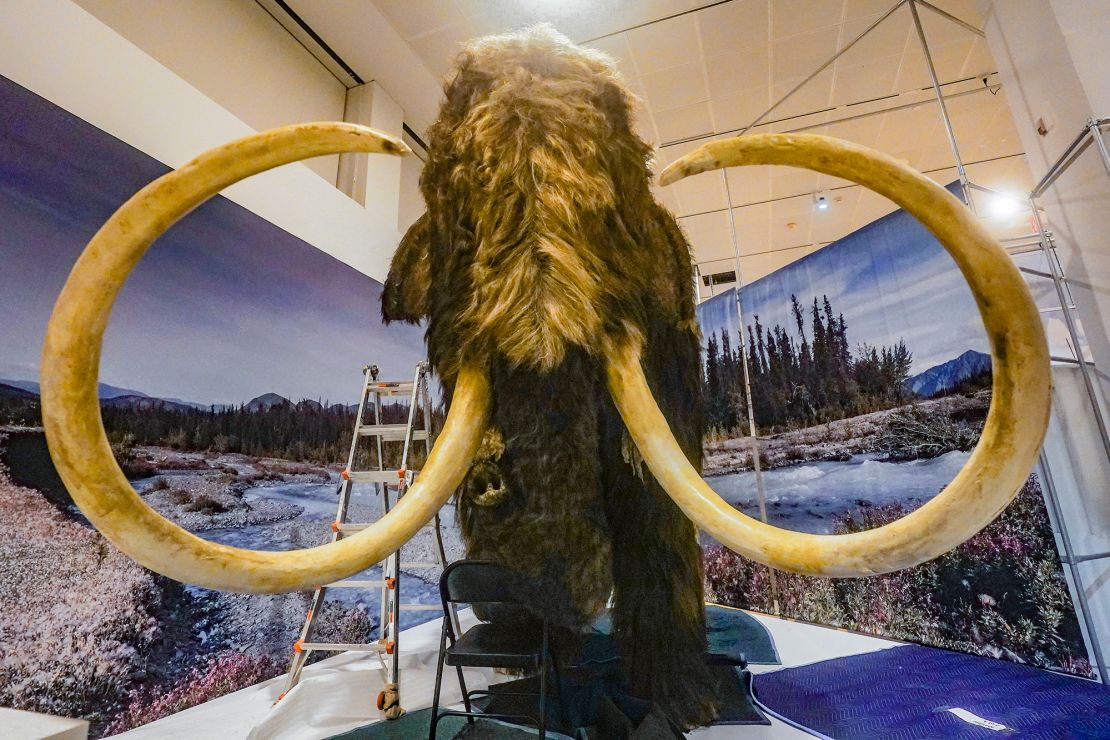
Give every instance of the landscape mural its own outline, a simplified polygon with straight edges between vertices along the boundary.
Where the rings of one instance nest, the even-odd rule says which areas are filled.
[[[380,323],[379,283],[219,196],[186,217],[155,243],[120,293],[106,337],[99,379],[102,416],[117,460],[147,502],[168,518],[203,537],[235,546],[274,550],[314,546],[328,540],[337,505],[338,474],[349,448],[365,362],[378,364],[382,379],[410,379],[424,352],[420,328]],[[49,458],[41,429],[38,377],[42,338],[52,306],[77,256],[97,229],[122,202],[167,167],[4,78],[0,78],[0,292],[5,302],[0,326],[0,597],[8,614],[0,624],[0,705],[90,719],[96,737],[119,732],[284,672],[308,606],[309,593],[263,596],[219,593],[183,586],[143,569],[108,543],[75,509]],[[317,638],[341,642],[366,641],[378,620],[378,594],[370,591],[332,591],[318,622]],[[434,572],[401,579],[403,595],[412,602],[438,603]],[[350,518],[373,517],[380,503],[372,485],[356,486]],[[403,421],[404,407],[386,405],[386,421]],[[405,624],[435,617],[434,612],[409,612]],[[462,546],[449,534],[448,544],[456,557]]]
[[[699,305],[705,363],[705,396],[711,429],[705,441],[707,482],[730,503],[755,518],[760,516],[741,349],[746,350],[768,522],[780,527],[819,534],[840,534],[880,526],[918,507],[942,490],[968,459],[984,423],[991,396],[991,364],[987,339],[969,288],[939,243],[910,215],[899,210],[741,289],[739,308],[732,290]],[[1036,476],[1032,475],[1010,507],[990,526],[955,551],[915,568],[866,579],[819,579],[769,571],[704,538],[707,592],[720,603],[906,640],[1087,675],[1091,672]]]

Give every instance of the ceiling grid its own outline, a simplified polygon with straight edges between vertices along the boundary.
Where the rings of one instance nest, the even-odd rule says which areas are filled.
[[[517,0],[350,0],[374,4],[435,74],[446,75],[462,44],[469,38],[546,20],[574,40],[595,39],[587,44],[613,56],[629,86],[643,100],[637,131],[658,148],[657,167],[662,167],[708,140],[738,132],[893,7],[896,0],[733,0],[709,3],[692,0],[610,0],[606,2]],[[955,165],[907,7],[898,8],[828,68],[809,81],[754,130],[761,131],[807,131],[837,136],[873,147],[924,171],[943,184],[956,179]],[[731,168],[727,174],[745,278],[753,281],[893,210],[893,205],[872,193],[831,178],[788,168]],[[921,17],[968,172],[974,181],[1001,191],[1023,192],[1032,185],[1019,141],[985,41],[957,23],[923,7]],[[700,176],[657,191],[658,198],[679,217],[705,273],[731,269],[732,243],[728,228],[726,190],[721,178]],[[936,0],[935,6],[975,27],[983,23],[974,0]],[[818,213],[813,206],[813,193],[819,189],[830,193],[830,209]]]

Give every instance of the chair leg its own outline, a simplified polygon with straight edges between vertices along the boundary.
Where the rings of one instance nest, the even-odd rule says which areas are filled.
[[[540,670],[540,693],[539,698],[540,708],[539,725],[539,740],[545,740],[546,732],[547,710],[546,683],[546,677],[548,666],[549,657],[548,634],[548,628],[547,621],[544,619],[543,628],[543,637],[542,656]]]
[[[474,718],[468,715],[473,711],[464,679],[463,672],[461,666],[456,666],[457,673],[464,706],[465,710],[468,714],[467,721],[470,725],[474,723]]]
[[[443,668],[446,656],[445,652],[446,650],[447,626],[445,622],[441,630],[441,638],[438,656],[436,678],[434,690],[429,737],[429,740],[435,740],[437,727],[439,716],[438,712],[440,699]]]

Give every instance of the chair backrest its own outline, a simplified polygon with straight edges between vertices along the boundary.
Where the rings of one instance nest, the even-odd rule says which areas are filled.
[[[444,603],[521,604],[520,589],[513,586],[521,582],[522,576],[501,565],[489,561],[475,560],[460,560],[450,564],[445,568],[440,581],[440,592]]]

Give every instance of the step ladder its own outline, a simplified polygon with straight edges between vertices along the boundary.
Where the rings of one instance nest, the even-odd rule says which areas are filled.
[[[419,531],[432,535],[433,561],[403,561],[400,550],[393,552],[381,565],[382,580],[347,579],[319,586],[314,591],[302,630],[293,645],[293,655],[285,688],[278,698],[278,702],[298,683],[310,654],[317,651],[374,653],[380,659],[384,686],[377,698],[377,706],[386,719],[396,719],[404,714],[399,694],[400,614],[404,611],[440,611],[441,604],[403,603],[400,597],[401,574],[404,569],[444,568],[447,563],[438,512],[433,521]],[[337,515],[331,526],[331,542],[371,526],[371,522],[348,522],[348,512],[353,484],[374,483],[381,497],[381,516],[385,516],[413,482],[418,472],[407,467],[413,441],[423,441],[426,454],[431,451],[431,407],[428,383],[430,370],[427,362],[419,362],[412,381],[379,381],[377,365],[363,366],[364,379],[347,463],[339,478]],[[377,639],[366,643],[332,643],[311,641],[316,619],[320,613],[327,591],[334,588],[380,589],[381,597]],[[409,399],[407,423],[383,423],[383,399],[405,397]],[[355,470],[359,448],[368,442],[376,455],[369,469]],[[386,443],[401,443],[400,468],[386,468]],[[457,611],[453,607],[448,614],[457,635],[459,631]],[[422,412],[422,428],[417,428],[417,408]],[[373,414],[371,423],[363,423],[368,411]]]

